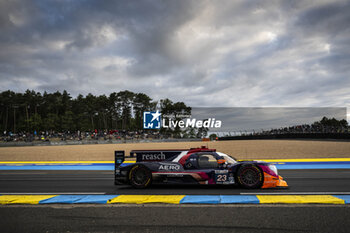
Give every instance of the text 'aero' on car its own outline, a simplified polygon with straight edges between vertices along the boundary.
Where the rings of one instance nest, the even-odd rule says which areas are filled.
[[[125,159],[125,151],[115,151],[115,184],[129,184],[136,188],[144,188],[148,187],[152,184],[205,184],[210,185],[214,184],[229,185],[239,185],[245,188],[262,188],[287,187],[288,185],[278,173],[276,166],[263,161],[239,161],[224,153],[218,152],[214,149],[209,149],[205,147],[195,148],[187,150],[134,150],[129,153],[131,157],[136,156],[136,162],[123,163]]]

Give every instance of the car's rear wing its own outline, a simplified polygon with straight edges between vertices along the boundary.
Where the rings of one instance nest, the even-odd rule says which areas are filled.
[[[115,167],[119,167],[124,161],[125,159],[125,151],[115,151]]]

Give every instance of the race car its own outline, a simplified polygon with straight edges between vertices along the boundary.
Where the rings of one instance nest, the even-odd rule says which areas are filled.
[[[148,187],[152,184],[194,184],[217,185],[238,185],[245,188],[251,189],[262,188],[287,187],[288,185],[278,173],[276,166],[263,161],[239,161],[228,155],[206,147],[194,148],[186,150],[134,150],[129,153],[131,157],[136,156],[136,162],[132,163],[124,164],[125,156],[125,151],[115,151],[115,184],[129,184],[136,188],[144,188]]]

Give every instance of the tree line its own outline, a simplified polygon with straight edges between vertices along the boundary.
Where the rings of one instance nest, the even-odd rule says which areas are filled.
[[[317,121],[312,124],[311,127],[317,127],[322,128],[326,127],[331,128],[329,127],[338,128],[342,128],[347,129],[349,125],[348,126],[348,122],[344,119],[340,120],[335,119],[334,117],[332,118],[328,118],[324,116],[320,121]]]
[[[191,108],[187,106],[182,102],[174,102],[168,99],[163,99],[156,101],[144,93],[135,93],[127,90],[118,92],[112,92],[109,96],[103,95],[96,96],[92,94],[84,96],[80,94],[74,99],[67,91],[50,93],[44,92],[43,94],[32,90],[28,90],[23,93],[18,93],[8,90],[0,93],[0,107],[1,111],[0,118],[0,126],[3,131],[15,133],[21,131],[33,132],[34,131],[92,131],[96,129],[101,130],[112,130],[112,129],[133,131],[143,129],[142,117],[144,111],[152,111],[158,108],[164,113],[191,113]],[[166,129],[172,133],[178,134],[177,129]],[[162,133],[166,133],[164,128]]]

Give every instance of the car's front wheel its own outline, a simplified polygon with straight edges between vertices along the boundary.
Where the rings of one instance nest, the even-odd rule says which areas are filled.
[[[152,174],[151,172],[146,166],[142,165],[134,165],[136,166],[132,167],[129,173],[129,180],[131,185],[136,188],[144,188],[149,187],[152,182]]]
[[[260,188],[262,186],[263,182],[263,174],[262,172],[257,166],[249,164],[250,165],[242,165],[238,170],[237,174],[237,178],[238,182],[242,187],[250,189]]]

